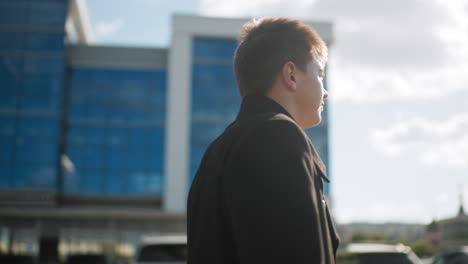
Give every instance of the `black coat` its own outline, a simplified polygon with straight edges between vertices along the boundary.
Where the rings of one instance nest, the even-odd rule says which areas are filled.
[[[227,263],[258,264],[335,263],[335,256],[339,241],[323,193],[322,178],[326,180],[324,165],[306,134],[296,123],[288,112],[276,102],[264,96],[247,96],[243,101],[237,118],[207,149],[191,186],[188,199],[187,225],[188,239],[188,264],[223,264]]]

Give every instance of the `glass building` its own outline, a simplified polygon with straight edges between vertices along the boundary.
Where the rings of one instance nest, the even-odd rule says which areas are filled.
[[[236,116],[241,102],[233,72],[232,60],[236,45],[236,37],[245,19],[229,19],[192,16],[173,16],[172,41],[168,49],[110,47],[87,45],[91,41],[84,0],[0,0],[0,251],[27,252],[40,255],[44,251],[51,257],[43,256],[43,260],[52,260],[70,253],[97,249],[105,250],[106,241],[113,240],[121,251],[112,254],[133,254],[128,248],[137,244],[143,234],[185,233],[185,205],[188,188],[209,143],[217,137]],[[322,123],[307,132],[328,166],[328,119],[326,109]],[[332,39],[332,28],[330,23],[310,23],[329,44]],[[81,246],[84,242],[95,247]],[[330,195],[328,184],[325,192]]]
[[[67,171],[63,176],[63,193],[75,195],[133,196],[158,196],[162,195],[163,177],[163,154],[165,110],[166,76],[165,70],[127,69],[121,69],[82,67],[77,66],[70,69],[67,111],[67,130],[65,144],[65,155],[72,163],[74,168]]]
[[[67,12],[67,1],[7,1],[1,0],[0,5],[0,130],[1,139],[0,188],[12,190],[26,189],[57,190],[57,166],[60,136],[59,129],[61,121],[63,106],[64,58],[64,40],[65,36],[64,25]]]

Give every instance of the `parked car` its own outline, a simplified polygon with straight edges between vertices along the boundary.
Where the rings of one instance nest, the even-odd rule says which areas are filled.
[[[445,250],[434,258],[432,264],[468,264],[468,246],[464,246],[462,247],[449,249]]]
[[[0,263],[16,264],[37,264],[38,262],[36,258],[32,256],[18,255],[0,255]]]
[[[349,245],[337,255],[337,264],[422,264],[419,258],[412,252],[411,248],[402,244],[393,245],[391,244],[363,243],[354,243]]]
[[[187,262],[187,237],[184,235],[173,235],[169,236],[161,236],[147,237],[143,238],[142,242],[137,249],[133,264],[161,264],[165,263],[178,264],[183,264]]]

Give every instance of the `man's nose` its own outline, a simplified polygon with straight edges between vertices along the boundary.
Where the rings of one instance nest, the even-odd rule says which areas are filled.
[[[323,90],[324,93],[323,98],[326,99],[327,99],[329,95],[328,93],[324,88]]]

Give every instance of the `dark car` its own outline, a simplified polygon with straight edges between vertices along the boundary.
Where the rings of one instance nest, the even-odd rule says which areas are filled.
[[[468,246],[463,246],[465,247],[456,248],[445,250],[440,254],[435,257],[433,262],[431,263],[434,264],[468,264]]]
[[[0,263],[16,264],[37,264],[38,262],[36,258],[32,256],[16,255],[0,255]]]
[[[337,264],[421,264],[421,262],[417,256],[413,253],[409,247],[401,244],[395,245],[384,244],[368,243],[357,243],[355,244],[351,244],[344,250],[337,255]]]

